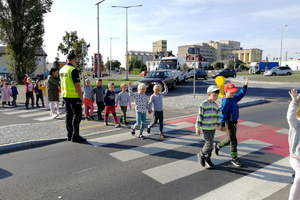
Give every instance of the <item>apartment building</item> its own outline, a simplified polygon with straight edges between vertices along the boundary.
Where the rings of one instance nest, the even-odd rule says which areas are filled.
[[[210,63],[218,61],[227,61],[236,58],[247,64],[253,62],[260,62],[262,59],[262,55],[263,51],[259,49],[255,48],[251,49],[243,49],[240,42],[231,40],[227,40],[215,41],[210,40],[205,43],[199,43],[191,45],[187,45],[179,46],[178,49],[178,56],[182,57],[186,57],[188,54],[187,50],[189,49],[187,48],[200,48],[200,55],[204,57]]]
[[[129,62],[132,58],[137,58],[135,59],[140,60],[144,63],[142,64],[146,64],[146,60],[153,59],[154,55],[154,53],[153,52],[141,51],[129,51],[128,54],[128,58]],[[125,58],[126,60],[126,55]]]
[[[214,47],[211,46],[206,43],[196,43],[198,44],[186,45],[178,46],[178,57],[186,57],[188,54],[188,49],[191,48],[198,48],[200,51],[200,55],[205,58],[208,62],[214,62],[216,59],[216,55]]]
[[[161,40],[153,42],[153,52],[166,52],[167,50],[167,40]]]

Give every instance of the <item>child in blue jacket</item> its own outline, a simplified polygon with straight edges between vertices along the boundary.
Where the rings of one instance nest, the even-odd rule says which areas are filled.
[[[225,94],[226,92],[226,97],[222,100],[221,107],[220,112],[221,110],[221,114],[220,119],[222,127],[226,127],[227,129],[227,138],[223,139],[219,144],[215,144],[215,151],[216,155],[219,155],[219,151],[221,148],[226,146],[230,144],[231,153],[232,159],[231,163],[236,166],[238,167],[242,167],[243,165],[239,159],[238,156],[237,147],[238,143],[236,135],[237,129],[237,123],[239,116],[239,109],[237,103],[245,96],[248,84],[248,79],[247,77],[244,86],[240,91],[238,94],[234,94],[239,90],[231,83],[227,83],[224,88]]]

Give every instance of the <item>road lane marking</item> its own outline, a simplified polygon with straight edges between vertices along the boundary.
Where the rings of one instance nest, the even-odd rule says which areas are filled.
[[[238,123],[241,125],[252,127],[257,127],[263,125],[263,124],[253,122],[247,121],[242,122]]]
[[[102,146],[114,143],[122,142],[127,140],[136,139],[136,137],[134,137],[130,134],[130,130],[128,130],[128,132],[116,135],[109,136],[105,137],[96,138],[94,139],[88,140],[89,143],[95,146]],[[182,122],[184,123],[174,124],[166,124],[164,128],[165,130],[165,132],[172,131],[178,129],[182,129],[185,127],[190,127],[191,125],[190,123]]]
[[[18,117],[25,118],[29,117],[33,117],[37,116],[46,115],[46,113],[49,117],[50,115],[49,116],[50,112],[51,111],[40,111],[42,112],[38,112],[25,114],[18,115]]]
[[[173,162],[163,165],[146,170],[142,171],[146,175],[162,184],[165,184],[170,182],[187,176],[196,173],[205,169],[205,168],[199,166],[197,162],[197,155],[191,157]],[[271,145],[271,144],[264,142],[259,141],[250,139],[239,144],[238,152],[240,156],[246,155]],[[222,148],[219,156],[212,155],[212,162],[216,165],[232,160],[231,159],[229,146]],[[221,152],[227,152],[225,155]]]
[[[196,198],[195,200],[213,200],[217,199],[228,200],[234,200],[236,199],[241,200],[245,200],[249,199],[254,200],[259,200],[264,199],[287,186],[293,181],[291,175],[293,171],[289,163],[289,156],[282,159],[265,167],[254,172],[248,175],[233,181],[216,189]],[[234,190],[233,192],[227,192]]]
[[[286,134],[288,135],[289,133],[289,129],[283,128],[275,131],[276,132]]]
[[[201,142],[199,141],[200,137],[195,134],[192,135],[188,135],[181,137],[176,138],[167,140],[162,142],[157,142],[150,144],[130,149],[126,150],[118,151],[119,152],[110,153],[110,155],[124,162],[127,161],[143,157],[165,151],[181,147],[182,146],[186,146],[191,144]]]
[[[27,110],[11,110],[7,112],[3,113],[9,115],[17,114],[28,113],[41,111],[38,109],[29,109]]]
[[[49,115],[49,114],[48,112],[48,116],[36,118],[33,118],[33,120],[41,121],[52,120],[56,120],[51,118],[53,117]],[[56,119],[61,119],[59,118],[64,117],[65,113],[61,113]]]

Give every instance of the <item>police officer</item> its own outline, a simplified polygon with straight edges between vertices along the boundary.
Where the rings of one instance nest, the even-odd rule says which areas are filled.
[[[67,56],[67,64],[61,68],[59,73],[61,81],[61,94],[65,102],[66,116],[66,126],[68,134],[67,135],[67,140],[74,142],[84,142],[87,140],[79,135],[79,125],[81,121],[82,115],[82,107],[83,97],[81,88],[80,75],[78,70],[74,67],[76,63],[76,56],[72,49]]]

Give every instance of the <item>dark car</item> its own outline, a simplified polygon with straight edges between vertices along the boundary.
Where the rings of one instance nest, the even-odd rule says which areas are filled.
[[[216,78],[218,76],[222,76],[226,78],[231,77],[235,78],[236,76],[236,71],[234,69],[230,69],[226,68],[228,69],[220,69],[213,73],[211,75],[212,78]]]
[[[169,88],[175,88],[176,86],[176,80],[175,80],[172,72],[170,71],[166,71],[162,70],[160,71],[155,71],[149,72],[145,78],[139,80],[138,82],[139,84],[142,83],[146,84],[147,88],[148,89],[152,89],[155,84],[161,84],[163,87],[162,81],[164,81]]]
[[[195,72],[195,79],[197,80],[199,78],[204,78],[206,81],[207,77],[207,72],[204,70],[200,69],[196,69]],[[188,74],[188,78],[193,78],[194,76],[194,70],[191,70]]]
[[[34,81],[40,80],[44,80],[44,74],[42,73],[41,73],[34,75],[33,73],[31,76]],[[49,72],[45,72],[45,80],[46,80],[49,74]]]

